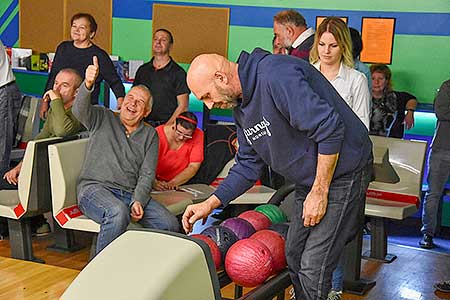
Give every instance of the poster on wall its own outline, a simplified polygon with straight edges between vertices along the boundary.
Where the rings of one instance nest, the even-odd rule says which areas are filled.
[[[318,28],[323,21],[324,20],[329,16],[316,16],[316,32]],[[339,18],[347,24],[348,22],[348,17],[342,16],[337,17]]]
[[[227,58],[230,8],[214,7],[188,6],[180,5],[160,4],[154,3],[153,8],[152,25],[154,29],[161,28],[167,29],[174,35],[174,42],[171,55],[177,62],[189,64],[194,57],[202,53],[217,53]]]
[[[393,44],[395,29],[396,18],[376,18],[362,17],[362,30],[361,34],[363,43],[363,49],[360,55],[360,61],[367,63],[371,63],[392,64],[392,59]]]

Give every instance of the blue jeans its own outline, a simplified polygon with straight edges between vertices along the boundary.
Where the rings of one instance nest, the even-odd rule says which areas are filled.
[[[423,234],[427,234],[434,237],[436,229],[439,206],[445,185],[450,175],[450,150],[436,149],[432,148],[429,157],[428,185],[428,189],[425,195],[424,200],[422,216],[422,221],[423,225],[421,231]]]
[[[10,169],[10,156],[15,139],[17,118],[21,107],[21,103],[22,99],[21,94],[16,84],[14,82],[1,87],[0,88],[0,173],[1,177]]]
[[[343,252],[340,256],[337,266],[332,275],[332,287],[331,289],[335,291],[342,291],[343,289],[343,280],[344,274],[345,260],[345,256]]]
[[[130,206],[132,199],[132,193],[127,192],[119,189],[109,188],[99,184],[93,184],[80,188],[78,193],[79,205],[80,210],[89,218],[100,224],[100,231],[98,235],[96,249],[96,254],[98,253],[111,242],[125,231],[131,220],[130,213]],[[161,204],[151,199],[144,208],[144,213],[143,217],[139,222],[143,227],[164,230],[179,232],[180,228],[177,218],[173,215]]]
[[[302,217],[303,203],[309,191],[308,187],[296,187],[295,212],[292,218],[286,245],[286,255],[291,279],[295,291],[296,299],[309,300],[326,299],[331,286],[332,273],[336,266],[346,243],[352,240],[362,226],[364,217],[365,196],[371,173],[371,165],[367,165],[363,169],[333,180],[329,189],[327,211],[320,223],[312,227],[304,227]]]

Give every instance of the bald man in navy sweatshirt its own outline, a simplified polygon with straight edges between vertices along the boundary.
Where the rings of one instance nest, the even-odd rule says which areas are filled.
[[[191,64],[187,79],[191,91],[210,108],[233,108],[233,114],[236,122],[239,145],[235,166],[231,169],[227,177],[208,200],[202,203],[189,206],[183,216],[183,227],[188,233],[196,220],[206,218],[213,209],[227,204],[250,188],[260,176],[262,168],[266,162],[275,171],[296,184],[295,209],[290,225],[286,247],[288,266],[297,299],[326,299],[331,286],[331,275],[345,244],[351,240],[362,226],[366,191],[371,174],[372,158],[372,145],[365,126],[324,77],[307,62],[288,56],[273,55],[260,49],[255,49],[251,54],[242,52],[237,63],[231,62],[221,56],[213,54],[199,55]]]

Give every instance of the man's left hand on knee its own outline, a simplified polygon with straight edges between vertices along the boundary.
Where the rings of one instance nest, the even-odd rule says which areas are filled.
[[[137,222],[141,220],[144,214],[143,208],[140,202],[136,201],[134,201],[131,207],[131,211],[130,215],[133,222]]]

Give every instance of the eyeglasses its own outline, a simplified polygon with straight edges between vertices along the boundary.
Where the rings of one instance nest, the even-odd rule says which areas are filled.
[[[194,136],[190,135],[183,133],[176,128],[175,129],[176,133],[184,138],[189,139],[193,139],[191,138]]]

